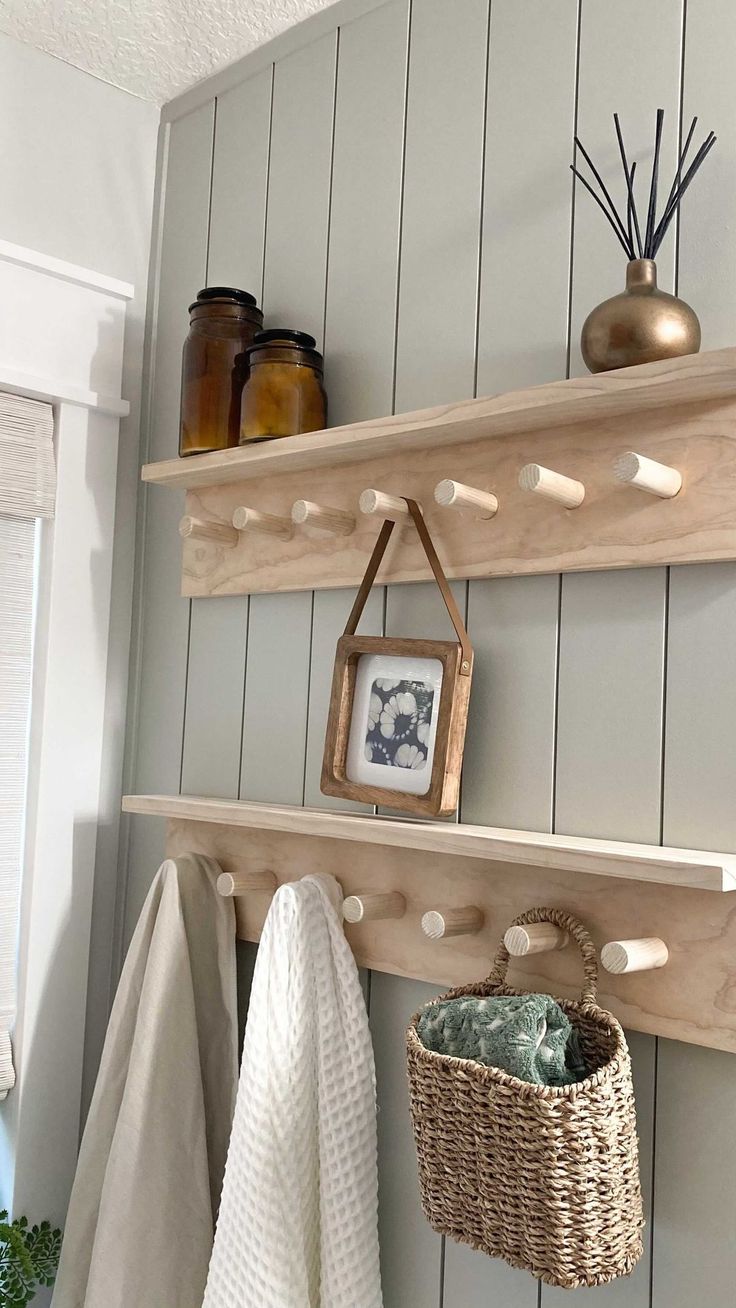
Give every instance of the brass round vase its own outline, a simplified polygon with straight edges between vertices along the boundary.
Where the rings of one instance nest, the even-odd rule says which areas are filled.
[[[700,322],[692,308],[679,298],[657,288],[656,263],[649,259],[636,259],[628,263],[626,273],[626,290],[602,303],[589,314],[583,326],[581,338],[581,350],[588,369],[595,373],[699,352],[701,337]]]

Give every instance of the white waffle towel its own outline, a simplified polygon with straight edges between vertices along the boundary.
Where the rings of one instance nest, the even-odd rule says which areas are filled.
[[[341,893],[333,877],[311,876],[281,887],[274,896],[261,939],[253,981],[237,1101],[219,1215],[203,1308],[382,1308],[378,1250],[375,1070],[366,1010],[357,970],[338,915]]]

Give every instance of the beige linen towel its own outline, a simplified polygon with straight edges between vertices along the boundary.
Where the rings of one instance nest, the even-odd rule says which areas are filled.
[[[68,1215],[53,1308],[201,1308],[237,1089],[237,1025],[234,902],[216,894],[217,863],[200,855],[188,855],[163,863],[150,890],[130,946],[113,1007],[98,1078],[84,1134]]]

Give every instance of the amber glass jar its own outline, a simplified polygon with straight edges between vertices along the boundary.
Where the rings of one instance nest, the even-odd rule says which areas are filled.
[[[242,393],[240,443],[306,433],[323,429],[327,422],[327,399],[323,384],[323,361],[313,337],[306,333],[289,329],[270,329],[257,333],[248,352],[248,376]]]
[[[254,296],[245,291],[224,287],[210,287],[199,292],[196,300],[190,307],[190,329],[183,349],[180,438],[179,452],[181,456],[218,450],[237,445],[239,440],[241,395],[247,374],[246,351],[264,320]]]

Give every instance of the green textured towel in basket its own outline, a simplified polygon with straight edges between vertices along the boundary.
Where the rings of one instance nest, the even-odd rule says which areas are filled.
[[[437,1001],[426,1006],[421,1015],[418,1026],[419,1037],[428,1050],[456,1057],[468,1059],[497,1068],[532,1084],[555,1086],[567,1085],[584,1079],[586,1072],[575,1030],[560,1006],[549,995],[533,993],[519,996],[464,997]]]

